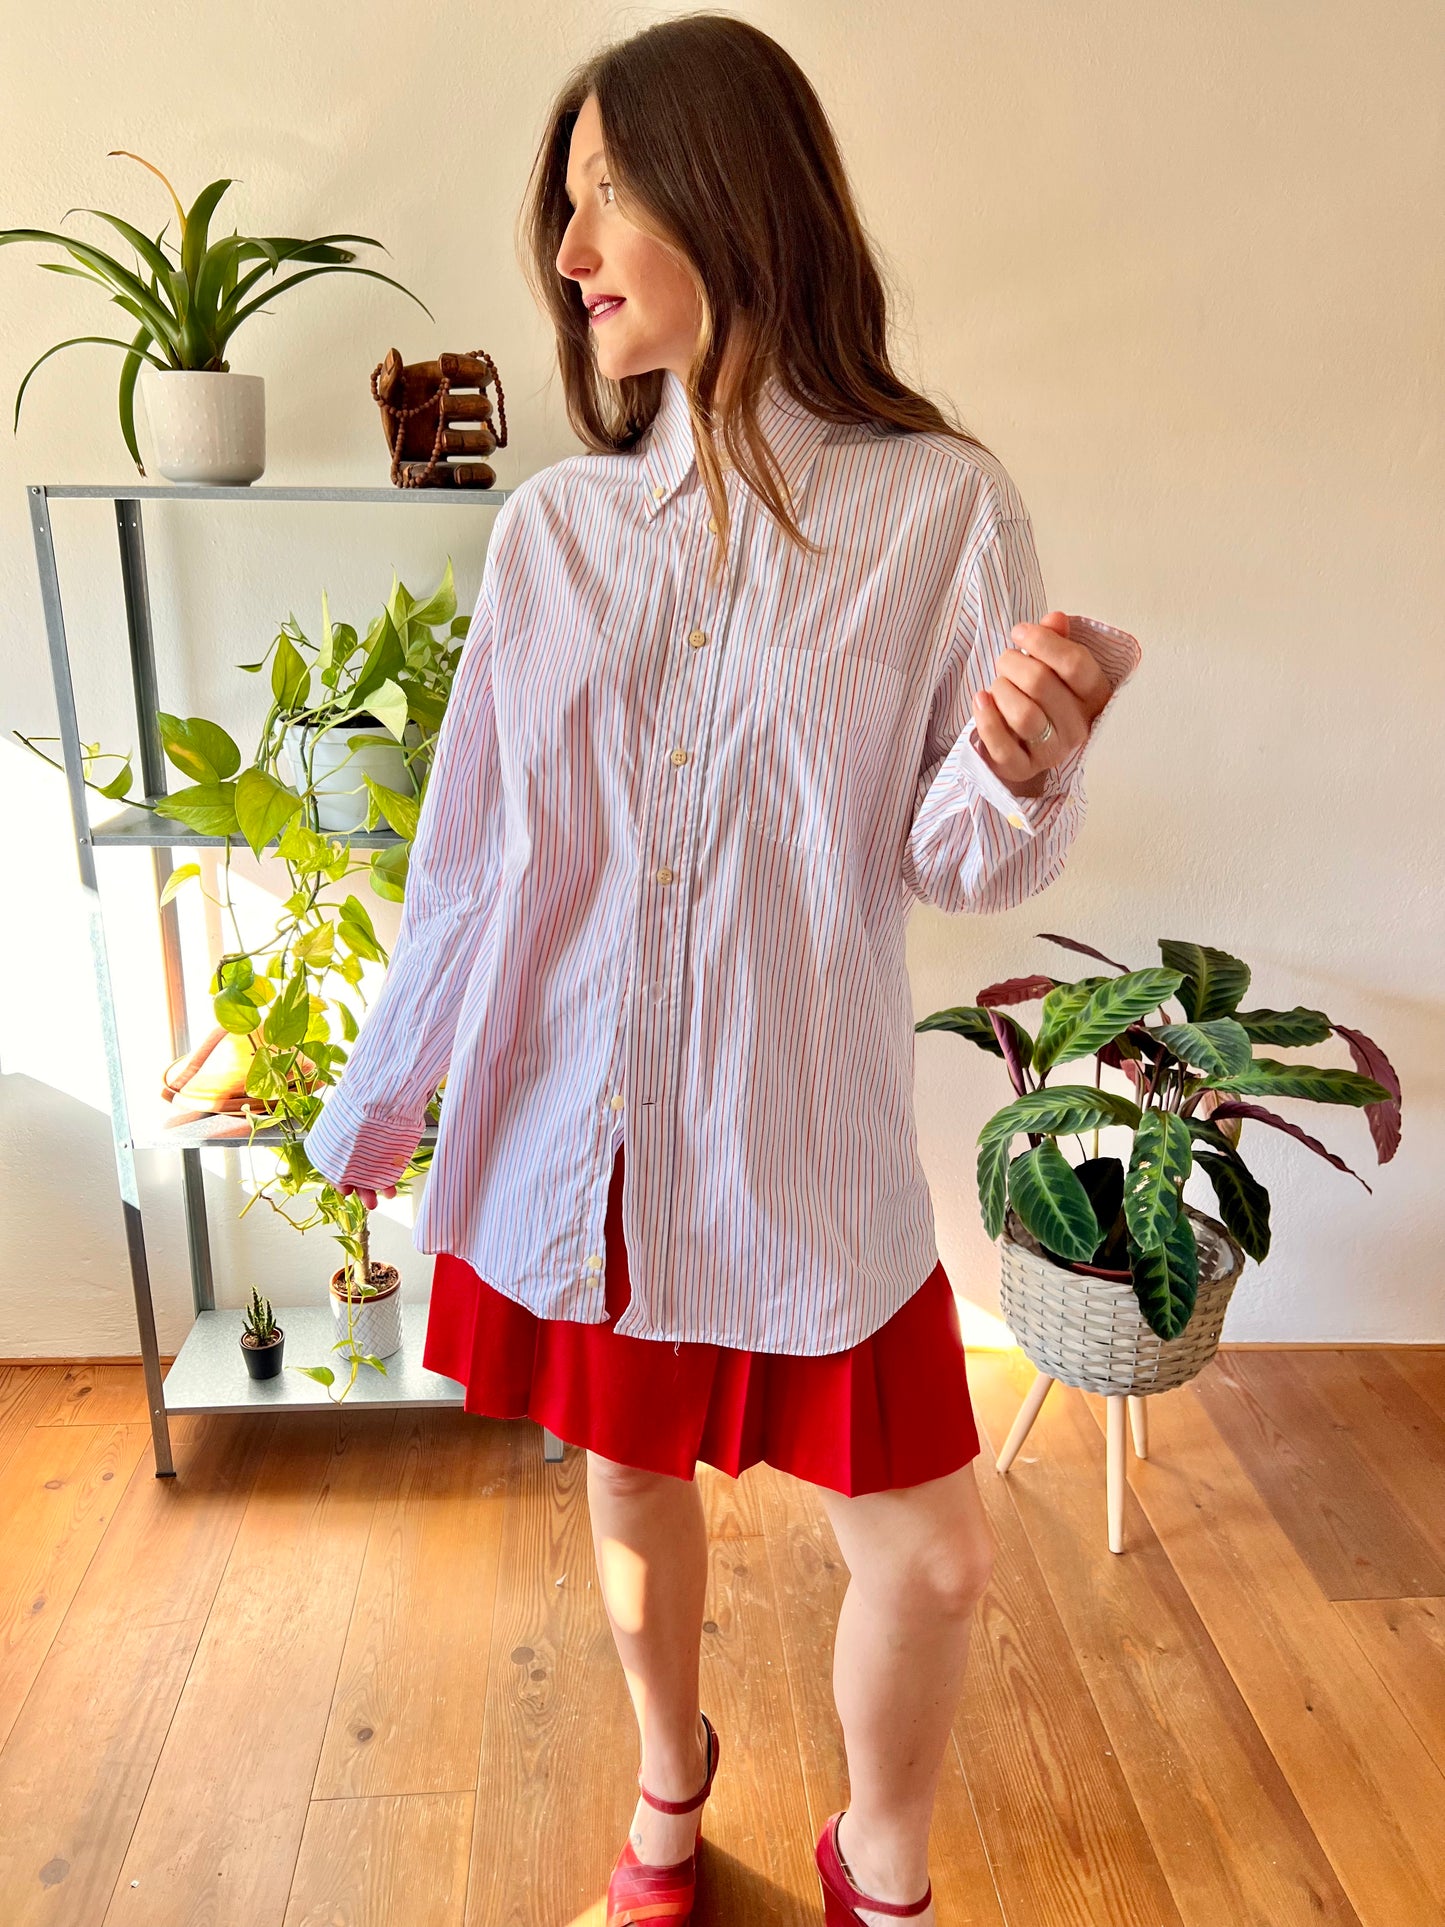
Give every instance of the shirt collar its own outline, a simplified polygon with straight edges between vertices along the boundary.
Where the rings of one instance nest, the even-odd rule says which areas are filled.
[[[664,370],[660,406],[641,448],[645,481],[647,519],[652,520],[697,467],[695,444],[684,382],[673,370]],[[759,424],[787,481],[795,509],[800,510],[805,486],[814,461],[828,433],[830,423],[785,392],[776,377],[768,378],[759,394]]]

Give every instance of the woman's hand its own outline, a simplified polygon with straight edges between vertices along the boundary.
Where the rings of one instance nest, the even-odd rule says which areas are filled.
[[[378,1195],[390,1198],[397,1196],[396,1186],[385,1187],[379,1192],[373,1188],[338,1184],[334,1187],[340,1197],[345,1198],[350,1195],[358,1195],[367,1211],[374,1211],[377,1207]]]
[[[999,658],[994,682],[974,699],[973,710],[982,751],[989,766],[1017,795],[1039,795],[1050,768],[1058,765],[1088,738],[1095,717],[1104,709],[1112,686],[1087,647],[1069,639],[1069,617],[1055,609],[1039,624],[1017,624],[1011,633],[1015,646],[1005,650]]]

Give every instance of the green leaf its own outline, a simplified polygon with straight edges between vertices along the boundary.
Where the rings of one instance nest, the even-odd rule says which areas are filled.
[[[1251,974],[1248,965],[1228,953],[1210,946],[1184,941],[1160,939],[1159,948],[1165,965],[1180,972],[1183,978],[1178,994],[1189,1019],[1197,1023],[1228,1015],[1234,1011],[1249,985]]]
[[[1257,1058],[1249,1071],[1209,1080],[1209,1088],[1245,1095],[1294,1096],[1321,1102],[1361,1106],[1390,1098],[1394,1094],[1375,1081],[1352,1071],[1306,1064],[1289,1064],[1267,1058]]]
[[[233,776],[241,766],[241,754],[236,744],[226,731],[207,719],[196,717],[183,719],[158,711],[157,719],[163,747],[170,761],[198,784],[214,784]]]
[[[376,894],[386,900],[404,902],[405,881],[408,872],[409,846],[405,843],[373,851],[370,868],[372,887]]]
[[[248,1070],[245,1085],[246,1094],[267,1102],[276,1102],[284,1099],[286,1092],[286,1082],[277,1066],[273,1055],[264,1049],[257,1052]]]
[[[302,808],[301,798],[293,791],[279,783],[264,769],[252,766],[242,773],[236,785],[236,813],[241,832],[254,853],[259,856],[265,847]]]
[[[1035,1068],[1041,1072],[1053,1065],[1093,1054],[1178,990],[1181,980],[1177,971],[1150,968],[1100,980],[1081,1003],[1060,996],[1058,990],[1050,991],[1044,1000],[1044,1020],[1034,1051]],[[1066,987],[1076,993],[1081,986]]]
[[[275,701],[283,712],[290,714],[304,707],[309,694],[310,672],[305,660],[284,632],[278,636],[275,654],[272,661],[271,684]]]
[[[121,800],[126,796],[133,780],[132,764],[127,758],[118,772],[109,782],[100,787],[100,793],[114,800]]]
[[[199,834],[227,837],[239,833],[236,811],[236,783],[227,781],[193,786],[157,800],[155,806],[157,814],[182,822]]]
[[[212,1000],[217,1021],[227,1030],[235,1034],[246,1034],[255,1030],[262,1022],[262,1012],[242,989],[224,988]]]
[[[365,784],[377,808],[385,818],[389,826],[409,841],[415,837],[419,821],[420,803],[418,797],[405,795],[366,777]]]
[[[425,601],[413,606],[410,613],[412,621],[432,626],[451,622],[457,611],[457,605],[451,560],[448,556],[444,573],[439,585]]]
[[[375,626],[375,637],[351,691],[350,700],[355,708],[370,707],[371,693],[403,672],[406,667],[404,649],[389,613],[383,612]]]
[[[370,915],[359,899],[349,894],[342,906],[338,929],[343,942],[357,955],[375,961],[383,961],[383,951],[377,939]]]
[[[1068,1085],[1032,1091],[1019,1096],[986,1122],[979,1134],[979,1142],[1000,1138],[1007,1139],[1020,1132],[1054,1135],[1115,1123],[1137,1125],[1141,1115],[1139,1107],[1125,1097],[1105,1089]]]
[[[1191,1221],[1181,1210],[1161,1247],[1141,1249],[1130,1235],[1131,1282],[1144,1320],[1160,1339],[1168,1342],[1181,1334],[1195,1306],[1198,1282],[1197,1246]]]
[[[398,741],[402,741],[408,719],[407,695],[395,680],[387,679],[375,687],[367,696],[367,707]]]
[[[291,1368],[312,1379],[327,1388],[335,1382],[335,1375],[331,1368],[324,1366],[299,1366]]]
[[[1150,1108],[1144,1110],[1138,1124],[1124,1186],[1124,1210],[1129,1232],[1137,1246],[1148,1249],[1160,1246],[1180,1211],[1179,1189],[1190,1173],[1193,1156],[1191,1138],[1182,1118],[1173,1112]]]
[[[1008,1198],[1021,1221],[1046,1248],[1069,1260],[1089,1261],[1098,1246],[1102,1235],[1089,1195],[1073,1170],[1052,1141],[1046,1141],[1013,1159],[1008,1168]]]
[[[942,1031],[956,1035],[1001,1058],[1003,1054],[987,1010],[977,1006],[953,1006],[934,1012],[915,1024],[915,1032]],[[1027,1065],[1032,1058],[1033,1039],[1020,1023],[1005,1011],[998,1009],[997,1014],[1015,1036],[1021,1061]]]
[[[331,923],[322,923],[314,926],[297,939],[293,947],[293,954],[300,960],[314,967],[329,963],[333,952],[337,929]]]
[[[326,838],[314,831],[299,818],[293,816],[287,823],[277,843],[277,854],[301,875],[321,874],[328,870],[333,860],[332,846]]]
[[[1333,1023],[1325,1013],[1310,1008],[1297,1006],[1285,1011],[1264,1008],[1248,1011],[1235,1011],[1235,1019],[1254,1042],[1278,1046],[1305,1046],[1324,1041],[1331,1034]]]
[[[167,905],[187,881],[200,877],[201,873],[199,863],[188,862],[175,869],[168,878],[162,890],[159,901],[161,906]]]
[[[327,591],[323,587],[322,594],[322,625],[321,638],[315,665],[318,671],[323,674],[331,666],[335,648],[336,635],[331,618]]]
[[[336,1007],[339,1012],[345,1041],[353,1042],[359,1034],[359,1026],[355,1015],[349,1006],[337,998]]]
[[[981,1139],[977,1159],[977,1183],[984,1224],[990,1239],[997,1239],[1004,1228],[1007,1202],[1007,1185],[1011,1140],[1007,1135]]]
[[[1223,1076],[1244,1071],[1252,1061],[1252,1048],[1249,1034],[1233,1018],[1218,1018],[1201,1023],[1173,1024],[1154,1027],[1149,1031],[1186,1064],[1205,1071],[1212,1076]]]
[[[1270,1200],[1265,1187],[1259,1183],[1236,1156],[1199,1152],[1195,1161],[1209,1174],[1219,1206],[1222,1221],[1249,1257],[1261,1262],[1268,1253],[1270,1243]]]
[[[310,997],[306,973],[303,969],[297,971],[288,981],[266,1015],[263,1034],[268,1045],[279,1048],[298,1048],[305,1038],[311,1015]]]

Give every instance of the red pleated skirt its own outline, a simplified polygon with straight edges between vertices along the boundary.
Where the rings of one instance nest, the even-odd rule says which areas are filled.
[[[502,1418],[529,1416],[563,1440],[623,1464],[692,1479],[699,1458],[735,1477],[759,1461],[850,1496],[914,1485],[955,1471],[979,1453],[980,1441],[971,1403],[957,1306],[942,1262],[886,1324],[850,1349],[817,1356],[765,1353],[705,1342],[672,1342],[617,1334],[613,1327],[631,1299],[621,1215],[623,1147],[619,1146],[611,1178],[605,1224],[605,1323],[540,1318],[493,1288],[462,1257],[437,1256],[422,1363],[464,1385],[464,1410]]]

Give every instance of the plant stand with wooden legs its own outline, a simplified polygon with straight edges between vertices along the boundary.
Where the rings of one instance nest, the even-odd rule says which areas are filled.
[[[1109,1550],[1116,1553],[1123,1552],[1124,1489],[1126,1481],[1125,1410],[1127,1406],[1136,1457],[1143,1460],[1148,1458],[1146,1398],[1142,1395],[1106,1394],[1106,1494]],[[1000,1475],[1006,1473],[1029,1433],[1055,1379],[1040,1370],[1026,1397],[995,1464]]]

